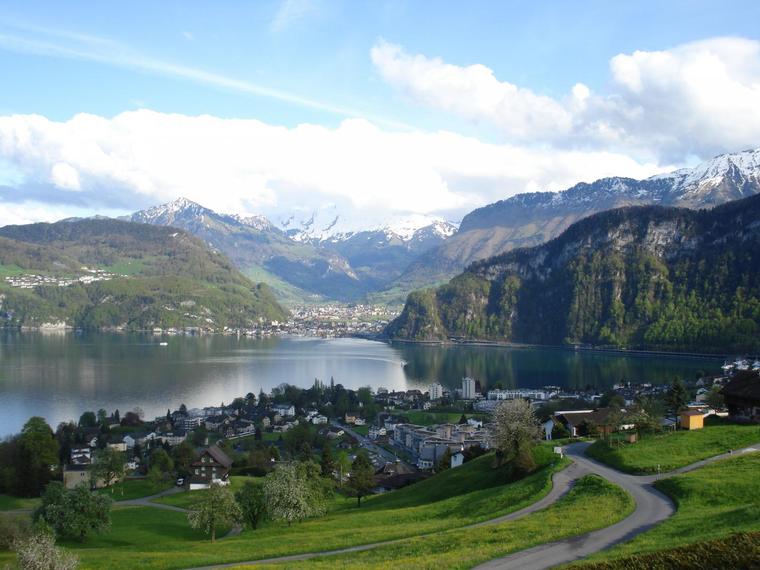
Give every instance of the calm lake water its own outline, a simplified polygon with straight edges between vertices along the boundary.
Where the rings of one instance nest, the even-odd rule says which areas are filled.
[[[149,335],[0,332],[0,436],[16,432],[31,415],[42,415],[54,426],[60,421],[78,418],[82,411],[103,408],[123,413],[139,405],[149,418],[186,404],[189,408],[221,404],[248,392],[268,391],[284,382],[307,387],[317,378],[329,383],[330,377],[350,388],[368,386],[392,389],[423,388],[435,379],[450,387],[458,387],[463,376],[470,375],[486,386],[499,382],[506,387],[536,387],[551,384],[572,388],[605,387],[622,380],[668,382],[676,375],[692,377],[700,371],[718,372],[721,360],[661,356],[647,357],[550,349],[470,346],[456,347],[388,344],[356,339],[318,339],[296,338],[253,339],[219,336],[159,338]],[[160,339],[169,342],[167,347],[158,346]]]

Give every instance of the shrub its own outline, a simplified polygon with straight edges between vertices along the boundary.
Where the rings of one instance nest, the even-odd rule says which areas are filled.
[[[25,570],[75,570],[79,565],[78,557],[55,546],[55,537],[51,532],[37,531],[25,537],[20,538],[14,542],[13,549],[15,550],[19,567]]]

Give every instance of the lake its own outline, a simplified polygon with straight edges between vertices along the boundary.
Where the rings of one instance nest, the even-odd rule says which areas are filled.
[[[348,388],[367,386],[392,389],[423,388],[435,380],[451,388],[459,386],[463,376],[468,375],[480,380],[485,387],[499,382],[505,387],[538,387],[549,383],[570,388],[605,387],[623,380],[667,382],[677,375],[690,378],[701,371],[717,373],[723,360],[668,356],[640,356],[554,349],[471,346],[392,345],[360,339],[317,339],[292,337],[259,339],[229,336],[198,336],[158,337],[150,335],[0,331],[0,436],[18,431],[31,415],[43,415],[54,428],[60,420],[77,419],[84,410],[128,411],[139,405],[148,419],[180,406],[197,407],[226,403],[248,392],[268,391],[284,382],[307,387],[317,378],[328,383],[331,377]]]

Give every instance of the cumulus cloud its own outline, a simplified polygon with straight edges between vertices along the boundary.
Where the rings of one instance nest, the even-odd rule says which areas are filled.
[[[481,64],[465,66],[452,65],[437,58],[408,54],[401,47],[381,41],[371,49],[371,60],[383,78],[411,98],[421,103],[499,128],[513,141],[546,143],[565,148],[607,148],[647,155],[659,160],[680,161],[691,155],[707,158],[719,153],[757,146],[760,136],[760,41],[731,37],[703,40],[660,51],[638,51],[613,57],[610,62],[610,86],[608,94],[593,93],[587,85],[577,84],[562,98],[549,97],[497,78],[492,70]]]
[[[190,116],[142,110],[122,113],[111,118],[81,113],[66,121],[53,121],[37,115],[0,116],[0,164],[6,164],[23,177],[23,182],[0,193],[2,201],[22,203],[33,196],[36,203],[48,203],[55,207],[121,210],[125,212],[184,196],[221,212],[262,213],[281,220],[290,212],[336,204],[366,225],[379,218],[417,213],[458,217],[475,207],[530,189],[557,190],[578,182],[611,175],[643,177],[662,170],[651,164],[640,164],[626,155],[603,151],[545,150],[506,144],[492,144],[450,132],[393,131],[384,129],[364,119],[346,119],[335,129],[306,123],[289,129],[255,120],[225,119],[207,115]]]

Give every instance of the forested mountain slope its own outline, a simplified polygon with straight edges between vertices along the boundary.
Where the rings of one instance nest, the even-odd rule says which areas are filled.
[[[755,352],[760,350],[760,196],[754,196],[708,210],[692,210],[654,206],[629,207],[596,214],[574,224],[555,239],[536,247],[519,249],[474,263],[444,286],[411,293],[402,314],[386,330],[391,338],[430,340],[458,337],[545,344],[581,344],[708,352]]]

